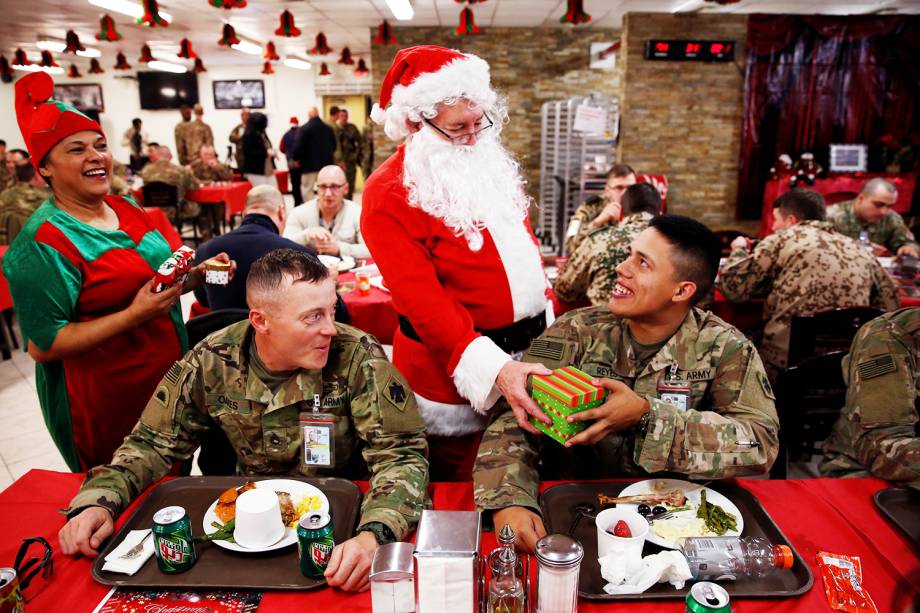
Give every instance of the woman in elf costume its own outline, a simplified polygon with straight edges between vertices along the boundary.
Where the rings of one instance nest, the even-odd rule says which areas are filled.
[[[8,280],[26,348],[36,362],[36,383],[44,419],[53,439],[71,470],[80,471],[110,461],[114,451],[134,426],[162,376],[188,347],[179,304],[180,293],[203,279],[203,264],[188,277],[187,285],[152,294],[152,279],[157,269],[177,245],[170,245],[140,207],[121,197],[108,195],[113,160],[100,125],[67,104],[51,99],[54,83],[46,73],[37,72],[21,78],[15,85],[17,119],[32,160],[54,193],[31,217],[2,260],[3,272]],[[218,258],[229,261],[225,253]]]

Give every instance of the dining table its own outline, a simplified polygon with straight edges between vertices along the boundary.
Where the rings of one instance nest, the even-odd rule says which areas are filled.
[[[916,545],[883,516],[873,503],[873,496],[890,485],[875,478],[783,480],[739,479],[735,482],[751,493],[761,504],[815,576],[813,585],[802,595],[785,598],[732,599],[732,613],[778,612],[817,613],[830,611],[816,557],[820,551],[859,557],[863,572],[862,585],[875,602],[879,612],[908,613],[909,603],[920,595],[920,559]],[[70,612],[92,611],[107,595],[111,587],[96,582],[91,575],[92,559],[61,554],[56,536],[65,521],[61,511],[81,485],[85,475],[32,469],[0,493],[0,523],[4,531],[0,543],[0,565],[11,565],[24,538],[41,536],[52,545],[53,572],[49,576],[35,579],[25,592],[28,611],[59,611],[64,604]],[[258,612],[313,611],[371,612],[371,592],[350,593],[326,586],[308,591],[265,591]],[[645,601],[637,600],[604,601],[579,599],[579,612],[677,613],[684,611],[683,599]],[[472,482],[438,482],[430,484],[428,491],[434,510],[474,510]],[[484,531],[481,538],[480,552],[487,555],[497,545],[494,532]],[[122,525],[152,488],[141,494],[116,521],[116,528]],[[258,556],[250,560],[240,554],[239,565],[258,563]],[[369,484],[358,481],[359,490],[366,492]],[[541,484],[542,490],[556,484],[549,482]],[[585,559],[582,564],[594,564],[598,561]]]

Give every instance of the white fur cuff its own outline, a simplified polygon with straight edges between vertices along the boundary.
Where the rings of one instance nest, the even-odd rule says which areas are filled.
[[[459,394],[469,400],[471,405],[475,411],[484,415],[497,401],[501,397],[501,393],[495,385],[496,378],[502,367],[512,358],[498,347],[492,340],[484,336],[480,336],[472,341],[464,350],[452,375],[454,384]]]
[[[469,404],[449,404],[430,400],[418,394],[414,394],[428,434],[438,436],[462,436],[483,431],[486,425],[486,417],[473,411]]]

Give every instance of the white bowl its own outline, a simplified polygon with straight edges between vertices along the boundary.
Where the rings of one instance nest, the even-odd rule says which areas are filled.
[[[627,558],[634,559],[641,558],[644,544],[649,531],[649,522],[633,509],[611,508],[602,511],[598,514],[595,521],[597,530],[598,546],[598,557],[602,558],[613,552],[624,553]],[[612,531],[614,527],[620,520],[625,521],[629,527],[632,537],[628,538],[619,537],[607,532],[608,528]]]
[[[236,499],[236,522],[233,536],[235,541],[244,548],[260,548],[270,546],[282,538],[285,533],[285,527],[282,521],[280,506],[277,494],[273,490],[256,488],[245,492]]]

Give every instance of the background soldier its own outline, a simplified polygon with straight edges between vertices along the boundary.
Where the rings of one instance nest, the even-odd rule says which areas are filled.
[[[241,107],[241,123],[234,127],[229,136],[229,141],[235,146],[235,154],[236,168],[238,172],[242,172],[243,164],[242,138],[248,122],[250,111],[249,107]]]
[[[203,120],[203,107],[198,103],[194,107],[195,120],[191,121],[185,120],[186,115],[183,111],[183,122],[176,126],[176,141],[178,158],[181,165],[186,166],[197,160],[202,146],[208,145],[213,146],[214,142],[212,129]]]
[[[534,437],[539,431],[513,414],[525,411],[521,405],[495,411],[493,420],[484,433],[473,472],[475,507],[493,511],[494,525],[511,524],[521,548],[529,552],[545,533],[537,502],[539,479],[592,479],[616,476],[677,472],[693,478],[719,478],[766,473],[778,455],[778,425],[774,397],[755,347],[735,329],[710,313],[691,306],[711,290],[718,267],[720,248],[718,240],[707,227],[689,218],[667,215],[655,218],[633,243],[629,258],[618,267],[618,281],[607,308],[589,308],[568,313],[553,324],[525,353],[524,361],[540,361],[551,369],[574,365],[596,378],[597,383],[611,392],[602,406],[572,415],[571,422],[594,422],[562,446],[552,441]]]
[[[4,164],[0,164],[0,190],[2,190],[12,186],[16,181],[14,173],[8,158],[7,146],[5,140],[0,139],[0,160],[4,161]]]
[[[234,324],[200,342],[167,372],[131,434],[116,452],[112,464],[93,468],[67,510],[68,521],[59,534],[62,553],[91,555],[113,531],[113,520],[140,492],[167,474],[173,462],[190,459],[207,429],[221,426],[237,453],[239,475],[323,475],[370,480],[370,488],[363,500],[357,536],[335,546],[325,574],[329,584],[349,590],[367,589],[371,557],[379,544],[407,537],[427,503],[428,467],[424,427],[414,399],[400,373],[390,364],[377,340],[354,328],[333,322],[336,302],[335,281],[317,257],[284,248],[261,257],[251,268],[247,281],[247,297],[251,308],[249,320]],[[302,407],[312,405],[314,393],[320,394],[322,411],[335,414],[341,425],[334,430],[334,466],[326,467],[303,465],[303,430],[296,419]]]
[[[920,257],[920,247],[900,215],[891,208],[897,203],[897,188],[886,179],[874,178],[866,182],[856,199],[833,205],[827,209],[827,220],[833,224],[839,232],[858,240],[861,232],[866,231],[875,255],[882,255],[886,250],[894,254]]]
[[[184,200],[186,192],[197,188],[201,185],[194,175],[187,169],[171,162],[172,155],[168,147],[159,146],[148,152],[150,156],[150,162],[145,166],[140,175],[144,183],[161,182],[171,185],[176,186],[180,205],[180,215],[183,220],[199,219],[201,212],[201,207],[198,203]],[[171,220],[173,215],[172,209],[163,210]],[[205,232],[204,222],[198,226]]]
[[[193,162],[190,167],[192,172],[197,179],[204,182],[225,181],[230,181],[232,178],[232,170],[227,166],[219,162],[213,145],[202,145],[199,151],[198,159]]]
[[[906,308],[882,316],[864,325],[854,339],[849,355],[844,359],[843,370],[847,386],[846,404],[824,447],[824,457],[819,469],[824,477],[874,477],[908,484],[920,489],[920,440],[916,428],[920,419],[916,403],[920,381],[920,308]]]
[[[340,109],[337,105],[332,105],[329,109],[328,119],[324,122],[332,129],[335,136],[336,148],[334,152],[333,159],[335,164],[342,165],[342,153],[340,141],[341,127],[338,120]]]
[[[354,193],[357,167],[361,159],[361,151],[362,135],[356,126],[348,121],[348,110],[340,109],[338,117],[338,123],[340,127],[339,140],[343,167],[348,185],[347,199],[351,199]]]
[[[361,167],[365,182],[373,170],[374,160],[373,120],[367,116],[364,128],[362,130]]]
[[[51,193],[42,177],[38,175],[29,158],[28,153],[21,150],[11,150],[7,155],[13,158],[15,163],[14,172],[17,182],[0,193],[0,245],[9,245],[16,238],[22,227],[43,201],[51,197]]]
[[[625,164],[614,164],[607,175],[604,191],[601,196],[593,196],[580,205],[573,216],[567,229],[565,240],[565,254],[573,254],[580,243],[590,232],[606,225],[616,225],[620,217],[620,200],[627,187],[637,182],[635,171],[629,166]]]

